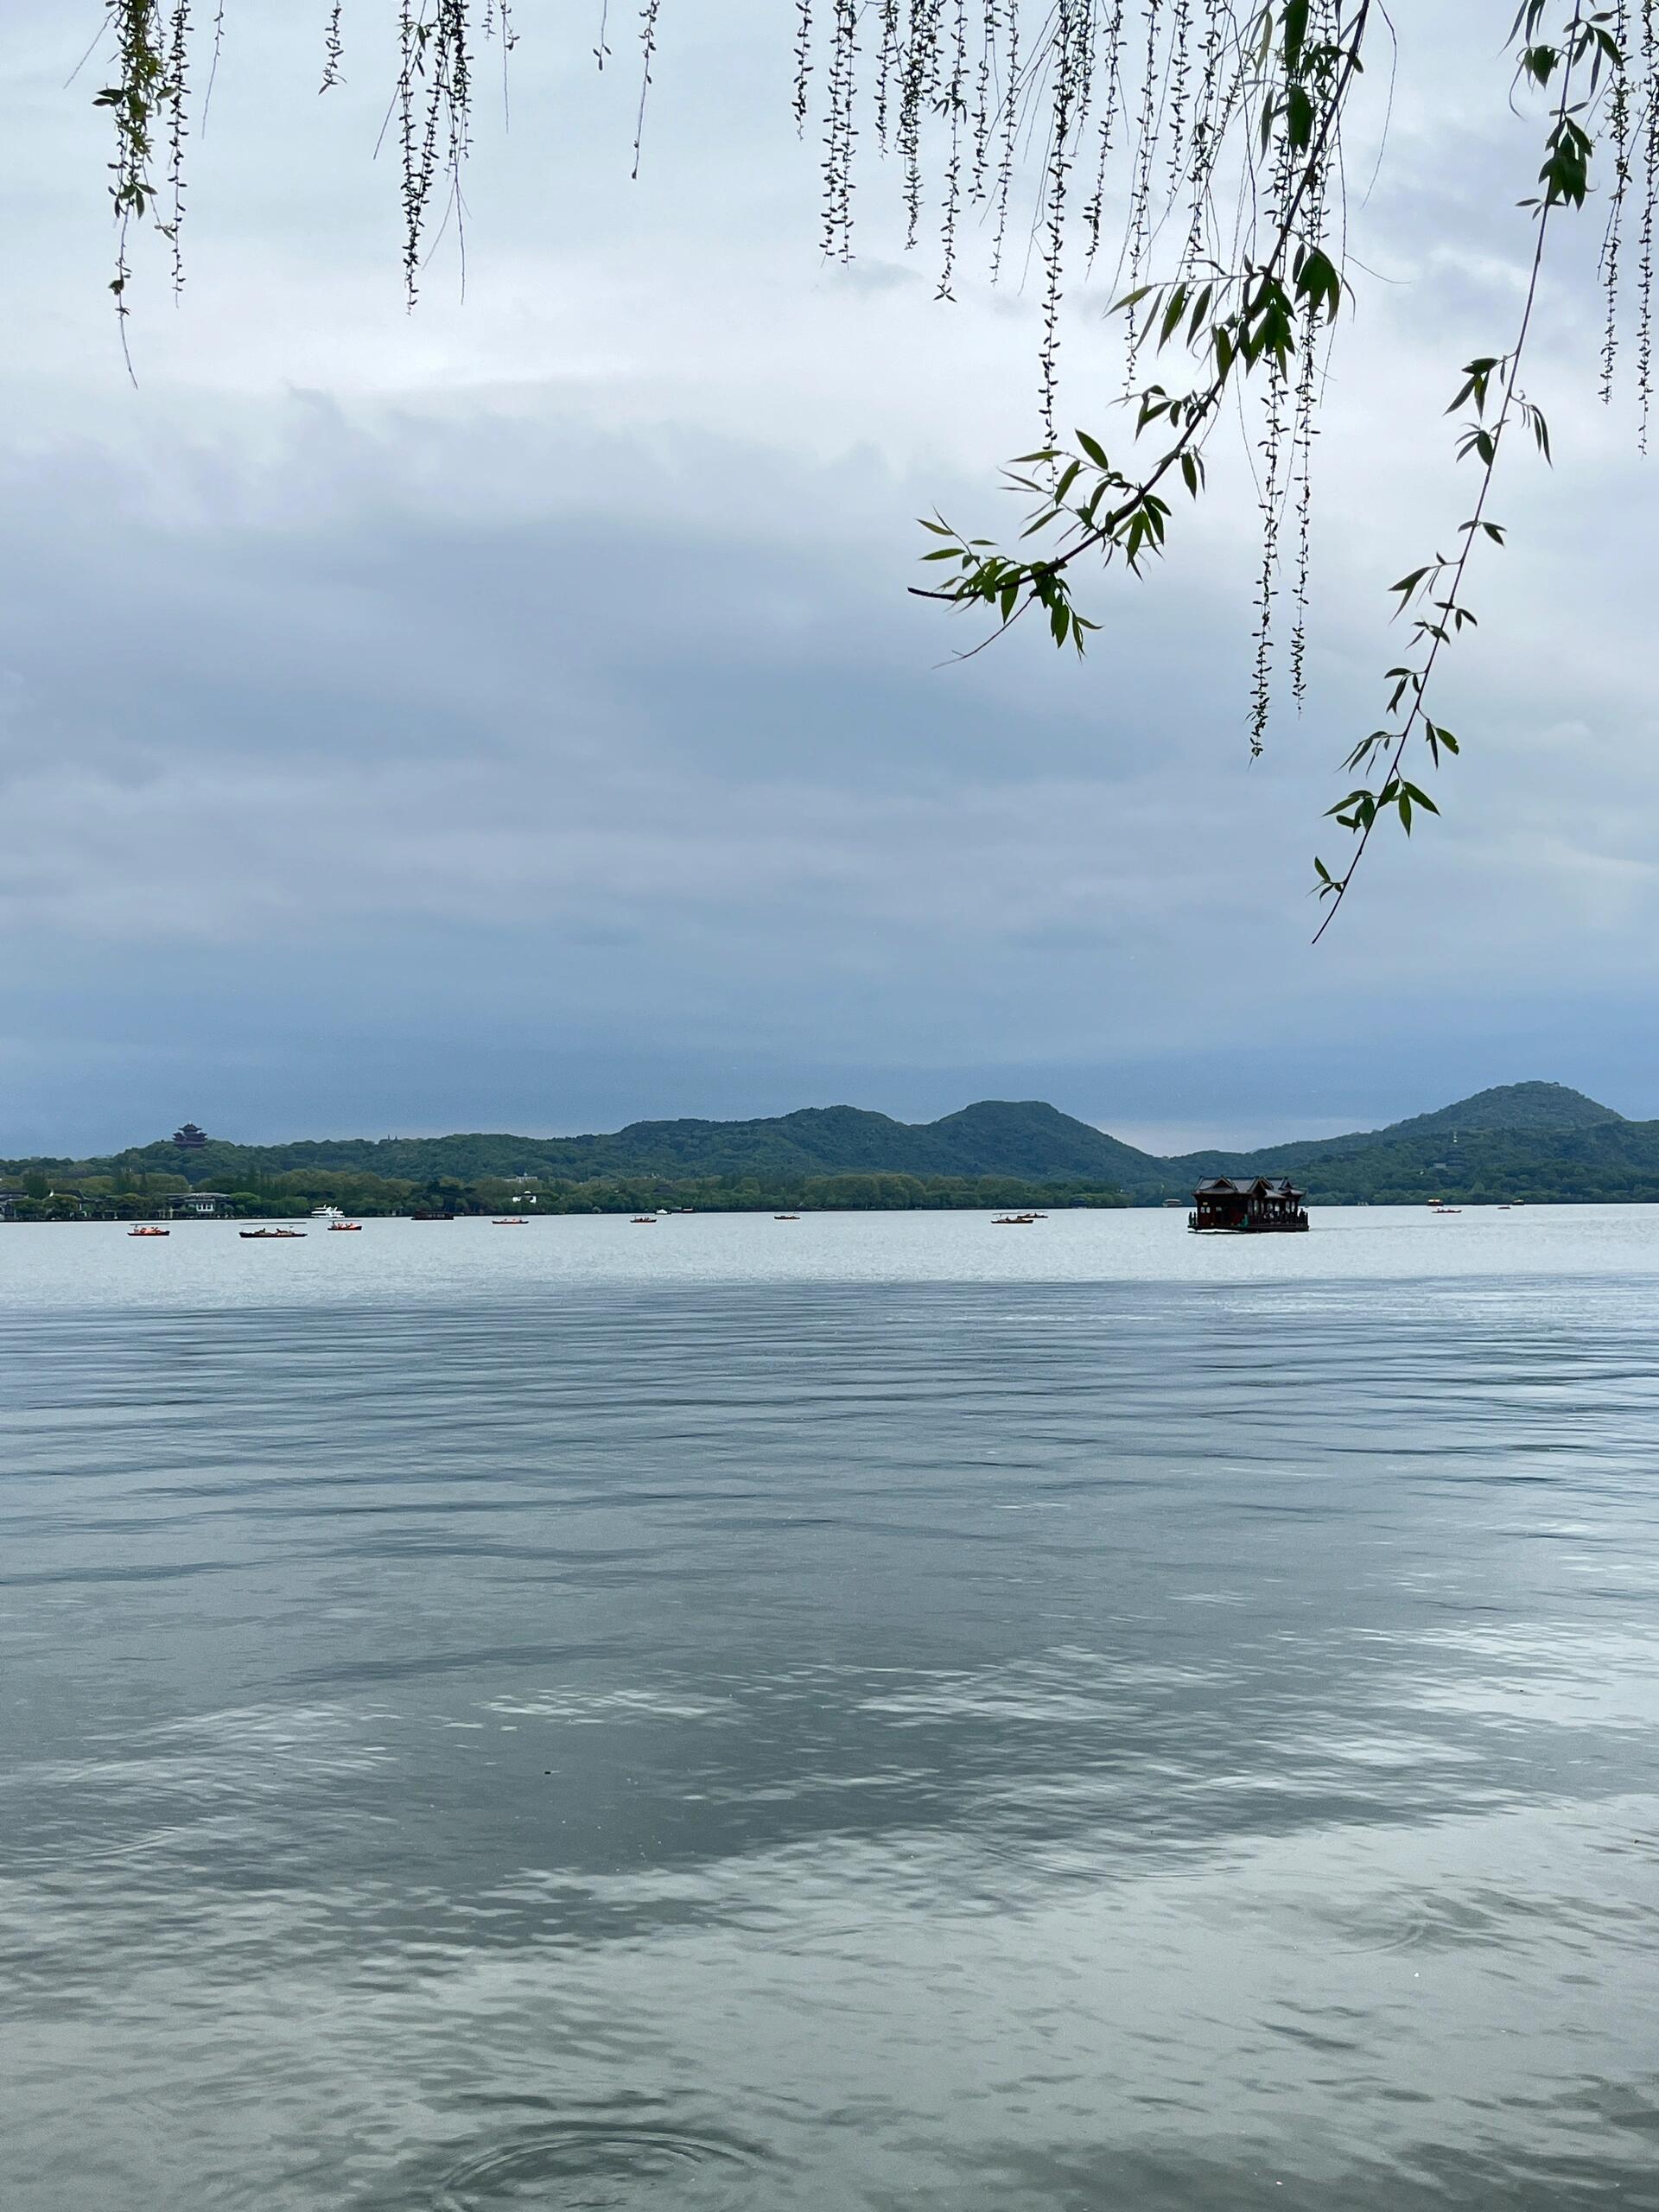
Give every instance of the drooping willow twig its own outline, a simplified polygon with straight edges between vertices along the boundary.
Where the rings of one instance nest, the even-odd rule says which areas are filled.
[[[1462,600],[1464,580],[1476,544],[1486,538],[1501,546],[1504,532],[1485,512],[1506,431],[1517,417],[1532,429],[1540,450],[1548,457],[1548,431],[1542,415],[1525,397],[1517,382],[1536,308],[1551,218],[1560,207],[1583,207],[1593,141],[1574,117],[1573,92],[1586,67],[1594,82],[1603,65],[1623,66],[1616,41],[1600,35],[1599,13],[1577,7],[1558,48],[1529,42],[1541,16],[1544,0],[1530,0],[1519,20],[1529,34],[1518,66],[1524,78],[1542,88],[1559,73],[1560,88],[1539,180],[1534,245],[1517,328],[1509,353],[1472,360],[1449,411],[1471,403],[1477,411],[1462,440],[1460,457],[1474,454],[1482,467],[1472,514],[1459,527],[1463,543],[1450,561],[1438,556],[1393,586],[1402,611],[1425,601],[1432,611],[1417,618],[1414,629],[1425,652],[1420,669],[1403,664],[1391,671],[1390,713],[1407,709],[1397,730],[1379,729],[1358,742],[1344,765],[1351,771],[1381,754],[1386,761],[1381,786],[1360,786],[1329,811],[1357,840],[1344,873],[1335,876],[1316,858],[1319,897],[1330,902],[1313,938],[1322,938],[1344,899],[1380,819],[1392,808],[1409,836],[1414,806],[1437,814],[1437,803],[1402,773],[1405,755],[1419,729],[1436,767],[1443,753],[1459,751],[1458,740],[1427,714],[1432,684],[1443,650],[1475,619]],[[1497,412],[1488,426],[1487,409],[1497,385]]]
[[[1363,81],[1363,52],[1379,0],[793,0],[791,100],[798,130],[820,113],[823,251],[852,258],[855,171],[870,153],[893,157],[906,248],[937,225],[941,298],[958,296],[977,232],[995,283],[1023,229],[1039,267],[1036,397],[1043,447],[1013,466],[1008,480],[1036,503],[1022,538],[1010,551],[931,521],[931,559],[956,565],[950,585],[925,594],[993,618],[977,652],[1035,607],[1058,643],[1081,649],[1098,622],[1077,604],[1077,580],[1091,560],[1139,573],[1166,546],[1176,480],[1196,500],[1207,486],[1207,449],[1224,396],[1237,400],[1257,474],[1262,533],[1247,729],[1253,753],[1265,742],[1281,652],[1296,705],[1305,698],[1319,347],[1329,349],[1349,283],[1341,208],[1343,124]],[[1640,448],[1645,451],[1654,376],[1652,310],[1659,251],[1659,0],[1522,0],[1510,35],[1524,88],[1550,94],[1555,111],[1519,342],[1485,365],[1471,442],[1486,476],[1457,560],[1427,564],[1421,588],[1451,594],[1404,695],[1406,722],[1360,741],[1347,764],[1383,763],[1384,779],[1332,810],[1357,842],[1345,873],[1317,865],[1319,892],[1335,912],[1383,814],[1439,810],[1403,772],[1412,740],[1423,737],[1434,766],[1456,746],[1422,703],[1443,643],[1471,619],[1459,596],[1503,433],[1527,404],[1516,384],[1554,208],[1583,201],[1604,111],[1613,182],[1600,262],[1608,302],[1599,389],[1611,397],[1629,283]],[[153,224],[181,283],[190,57],[200,37],[218,48],[226,0],[198,25],[206,0],[104,0],[114,68],[99,97],[114,127],[115,305],[126,350],[137,231]],[[412,306],[432,245],[453,216],[461,236],[462,170],[472,147],[472,60],[481,40],[514,46],[506,0],[359,0],[385,9],[394,27],[398,66],[389,119],[400,174],[404,289]],[[1125,395],[1147,461],[1120,469],[1094,435],[1058,437],[1070,282],[1112,264],[1116,239]],[[636,0],[639,77],[632,169],[639,174],[664,0]],[[324,88],[340,81],[342,5],[322,1]],[[1166,390],[1156,371],[1170,351],[1199,365],[1189,389]],[[597,64],[609,60],[608,0],[598,0]]]

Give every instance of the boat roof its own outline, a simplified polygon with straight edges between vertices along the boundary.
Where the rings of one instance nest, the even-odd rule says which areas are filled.
[[[1221,1176],[1202,1182],[1197,1187],[1196,1195],[1249,1195],[1258,1192],[1300,1198],[1302,1192],[1287,1178],[1272,1178],[1258,1176],[1246,1182]]]

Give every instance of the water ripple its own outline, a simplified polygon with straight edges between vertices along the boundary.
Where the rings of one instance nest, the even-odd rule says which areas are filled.
[[[734,2140],[613,2120],[594,2120],[528,2130],[460,2162],[441,2179],[429,2201],[435,2212],[492,2212],[499,2206],[534,2206],[541,2212],[573,2212],[671,2203],[691,2212],[727,2212],[727,2209],[764,2202],[754,2153]],[[411,2182],[404,2203],[420,2203],[419,2183]]]
[[[1595,1274],[1603,1230],[1554,1273],[1332,1280],[1319,1251],[1367,1250],[1359,1223],[1222,1280],[934,1280],[538,1277],[569,1245],[522,1240],[524,1279],[252,1302],[10,1307],[0,1320],[0,1818],[6,2212],[456,2212],[671,2203],[693,2212],[1074,2212],[1122,2202],[1142,2212],[1526,2212],[1651,2191],[1653,2018],[1659,2016],[1659,1386],[1652,1269]]]

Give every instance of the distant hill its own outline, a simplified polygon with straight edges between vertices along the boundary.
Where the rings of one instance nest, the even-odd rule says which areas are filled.
[[[1148,1157],[1042,1103],[983,1102],[930,1124],[906,1125],[882,1114],[846,1106],[800,1109],[780,1117],[730,1122],[693,1120],[639,1122],[613,1134],[544,1139],[480,1134],[414,1139],[312,1141],[252,1148],[215,1142],[185,1155],[166,1141],[124,1156],[136,1166],[179,1169],[199,1185],[251,1163],[274,1172],[301,1168],[346,1168],[403,1178],[537,1175],[581,1180],[611,1175],[683,1177],[838,1173],[860,1171],[927,1174],[1010,1174],[1044,1180],[1092,1177],[1116,1184],[1123,1164]]]
[[[687,1119],[636,1122],[617,1132],[556,1139],[472,1133],[431,1138],[344,1139],[249,1147],[214,1139],[185,1151],[163,1140],[106,1160],[0,1162],[6,1180],[48,1169],[54,1185],[181,1174],[194,1186],[235,1192],[359,1178],[420,1188],[444,1181],[469,1185],[531,1176],[550,1184],[748,1182],[781,1190],[821,1178],[985,1179],[1123,1193],[1135,1203],[1185,1202],[1198,1180],[1216,1174],[1288,1173],[1305,1185],[1313,1204],[1421,1201],[1424,1197],[1659,1199],[1659,1122],[1637,1122],[1560,1084],[1530,1082],[1499,1087],[1379,1129],[1236,1152],[1206,1151],[1170,1159],[1150,1155],[1041,1102],[982,1101],[930,1123],[911,1124],[852,1106],[804,1109],[779,1117],[733,1122]]]
[[[1134,1196],[1178,1196],[1205,1177],[1288,1173],[1305,1185],[1311,1204],[1408,1202],[1427,1196],[1594,1199],[1659,1198],[1659,1122],[1634,1122],[1567,1085],[1535,1081],[1489,1089],[1441,1109],[1376,1129],[1324,1139],[1293,1141],[1243,1153],[1209,1151],[1156,1161],[1156,1173],[1122,1186]]]
[[[954,1173],[1014,1173],[1038,1179],[1077,1179],[1102,1177],[1127,1189],[1128,1177],[1139,1174],[1153,1157],[1041,1102],[981,1102],[926,1126],[928,1135],[949,1148]]]
[[[801,1109],[778,1118],[734,1122],[683,1120],[635,1122],[615,1133],[556,1139],[475,1133],[428,1138],[310,1140],[251,1147],[213,1138],[186,1151],[164,1140],[132,1149],[115,1160],[13,1163],[9,1174],[44,1164],[62,1173],[181,1174],[194,1186],[235,1191],[261,1175],[363,1173],[418,1184],[445,1178],[465,1181],[528,1176],[572,1182],[626,1178],[783,1179],[862,1173],[954,1177],[992,1176],[1117,1189],[1126,1172],[1155,1166],[1147,1156],[1043,1103],[987,1101],[929,1124],[908,1125],[881,1114],[845,1106]]]
[[[1488,1089],[1452,1105],[1388,1126],[1371,1135],[1373,1141],[1405,1141],[1416,1136],[1435,1136],[1490,1131],[1541,1135],[1577,1130],[1623,1121],[1623,1116],[1579,1091],[1558,1084],[1533,1081]]]
[[[1348,1156],[1359,1150],[1495,1131],[1517,1135],[1554,1135],[1623,1120],[1615,1111],[1566,1086],[1537,1081],[1488,1089],[1446,1107],[1376,1129],[1314,1140],[1294,1140],[1248,1152],[1205,1151],[1159,1162],[1164,1169],[1193,1167],[1203,1173],[1266,1173],[1270,1161],[1281,1172]]]

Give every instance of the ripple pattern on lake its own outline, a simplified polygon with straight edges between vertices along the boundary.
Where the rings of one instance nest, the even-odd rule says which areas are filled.
[[[737,1281],[193,1310],[92,1305],[0,1319],[0,2123],[6,2212],[490,2212],[495,2206],[1039,2212],[1651,2204],[1659,2138],[1659,1281],[1568,1269],[1560,1275],[1374,1281]]]
[[[731,2142],[613,2119],[566,2123],[523,2133],[459,2164],[446,2174],[430,2201],[437,2212],[493,2212],[497,2206],[536,2206],[542,2212],[559,2212],[559,2208],[620,2208],[670,2203],[692,2209],[731,2208],[765,2201],[753,2181],[753,2159]],[[422,2185],[412,2178],[402,2186],[419,2196]]]

